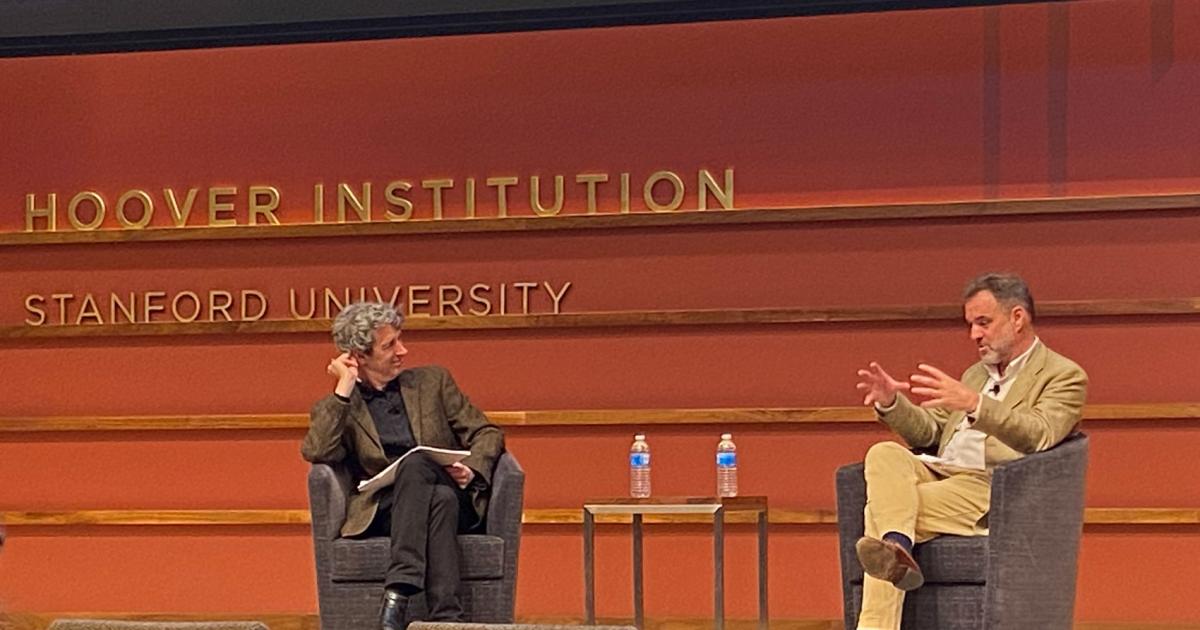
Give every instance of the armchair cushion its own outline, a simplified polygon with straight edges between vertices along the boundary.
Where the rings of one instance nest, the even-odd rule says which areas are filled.
[[[915,546],[913,554],[925,577],[926,583],[933,584],[985,584],[987,579],[989,538],[987,536],[967,537],[946,535]],[[851,580],[853,584],[861,584],[863,580],[861,572]]]
[[[332,543],[332,568],[331,577],[334,582],[379,582],[384,580],[390,558],[389,539],[381,537],[362,539],[338,539]],[[504,577],[504,540],[496,536],[480,535],[461,535],[457,537],[460,553],[460,579],[498,579]]]

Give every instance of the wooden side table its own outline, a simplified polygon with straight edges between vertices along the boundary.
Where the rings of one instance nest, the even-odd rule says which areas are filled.
[[[767,498],[763,496],[742,496],[733,498],[693,497],[613,498],[586,500],[583,506],[584,568],[586,624],[595,624],[594,520],[597,515],[629,515],[632,521],[633,594],[636,626],[644,629],[642,534],[643,515],[711,515],[713,524],[714,578],[714,629],[724,629],[724,525],[726,514],[747,513],[756,518],[758,537],[759,628],[765,630],[768,626],[767,577],[768,540],[767,525]]]

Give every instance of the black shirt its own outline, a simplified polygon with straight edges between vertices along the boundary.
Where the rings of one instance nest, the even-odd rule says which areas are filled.
[[[409,418],[399,387],[399,377],[386,384],[382,390],[377,390],[365,382],[359,382],[357,386],[373,420],[386,456],[389,461],[394,461],[416,445]]]

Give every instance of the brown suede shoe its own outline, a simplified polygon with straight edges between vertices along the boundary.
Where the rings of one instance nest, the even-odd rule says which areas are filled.
[[[866,537],[858,539],[856,546],[856,553],[864,571],[872,577],[890,582],[900,590],[911,591],[923,585],[924,581],[923,574],[911,554],[900,545],[893,542]]]

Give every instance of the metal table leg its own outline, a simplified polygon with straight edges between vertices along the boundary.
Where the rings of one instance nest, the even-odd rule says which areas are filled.
[[[595,585],[594,562],[594,517],[589,510],[583,509],[584,566],[585,598],[585,615],[587,624],[592,625],[596,624],[594,593]]]
[[[724,624],[724,509],[723,505],[714,512],[713,534],[714,538],[714,630],[724,630]]]
[[[759,585],[759,630],[766,630],[769,626],[768,599],[768,516],[765,510],[758,514],[758,541],[759,573],[758,577]]]
[[[640,630],[645,627],[643,593],[644,595],[643,554],[643,532],[642,525],[643,519],[642,514],[632,514],[632,543],[633,593],[635,617],[635,626]]]

